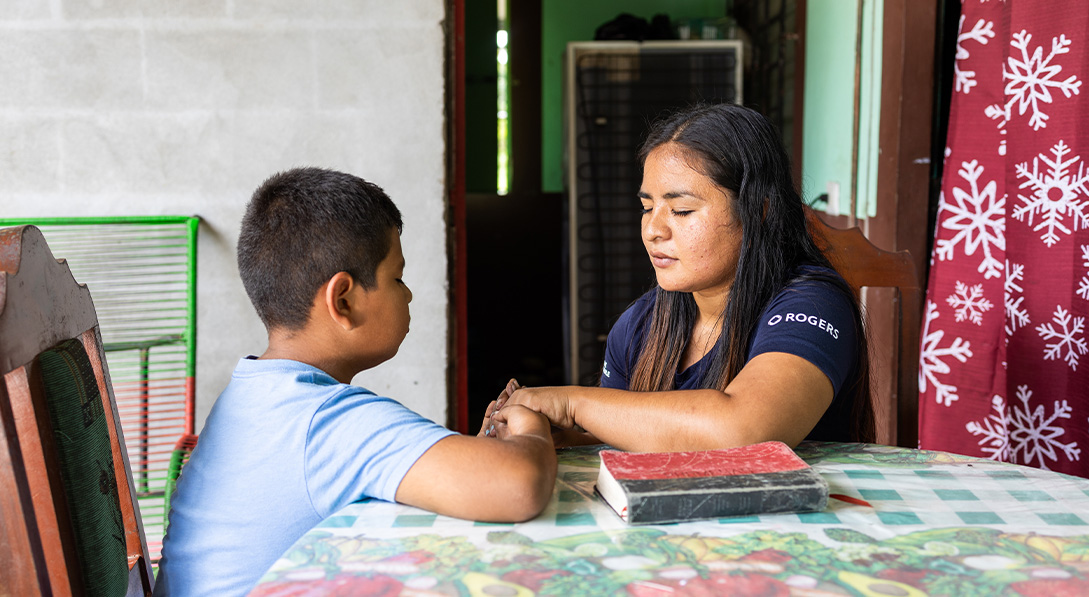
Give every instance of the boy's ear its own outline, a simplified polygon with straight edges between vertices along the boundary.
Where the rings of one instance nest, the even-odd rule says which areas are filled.
[[[358,304],[359,293],[354,291],[359,285],[352,275],[343,271],[333,275],[324,286],[321,294],[325,309],[332,320],[343,329],[348,330],[352,329],[362,323],[363,311]]]

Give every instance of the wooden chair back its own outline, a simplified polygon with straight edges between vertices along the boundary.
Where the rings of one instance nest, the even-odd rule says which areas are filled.
[[[63,257],[77,280],[92,290],[96,306],[97,320],[132,469],[145,534],[153,565],[159,560],[167,513],[165,492],[175,442],[184,435],[195,434],[197,241],[200,217],[159,215],[155,216],[113,216],[0,218],[0,227],[34,225],[44,233],[54,254]]]
[[[76,283],[66,263],[54,258],[41,232],[31,225],[0,230],[0,398],[0,550],[0,590],[15,595],[150,595],[152,585],[150,564],[116,405],[103,352],[96,314],[87,288]]]
[[[815,211],[806,209],[810,230],[836,269],[856,292],[862,304],[870,345],[871,377],[877,432],[877,441],[884,444],[915,448],[918,443],[918,373],[921,312],[921,290],[913,260],[907,251],[890,252],[877,248],[865,237],[857,226],[847,229],[834,228],[823,221]]]

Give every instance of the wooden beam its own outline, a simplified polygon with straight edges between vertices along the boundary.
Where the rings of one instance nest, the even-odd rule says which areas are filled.
[[[867,238],[889,251],[906,250],[911,252],[918,273],[926,272],[927,250],[927,215],[929,199],[929,172],[934,84],[934,63],[938,0],[888,0],[884,3],[881,112],[879,138],[877,215],[866,223]],[[925,280],[920,280],[920,288],[925,287]]]
[[[542,176],[541,149],[542,145],[541,68],[541,0],[516,0],[508,3],[510,29],[509,36],[510,109],[511,167],[512,171],[510,193],[535,196],[542,191]]]
[[[466,188],[465,133],[465,0],[449,0],[447,7],[447,63],[446,86],[447,126],[446,136],[447,144],[447,233],[448,275],[450,282],[448,316],[448,353],[447,384],[448,390],[447,427],[468,434],[468,334],[467,315],[465,205]]]

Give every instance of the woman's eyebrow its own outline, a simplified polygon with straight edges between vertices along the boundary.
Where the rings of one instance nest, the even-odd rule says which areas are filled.
[[[670,200],[682,197],[688,197],[696,199],[702,199],[702,197],[687,191],[673,191],[662,194],[661,198],[665,200]],[[637,194],[638,198],[652,200],[654,198],[647,192],[640,190]]]

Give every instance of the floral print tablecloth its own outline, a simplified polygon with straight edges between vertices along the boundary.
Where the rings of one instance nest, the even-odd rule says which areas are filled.
[[[561,449],[556,491],[544,514],[526,523],[507,525],[477,523],[434,515],[408,506],[372,500],[352,504],[303,536],[267,573],[252,594],[264,596],[335,595],[630,595],[634,596],[743,594],[811,596],[854,595],[955,595],[959,597],[1006,595],[1089,595],[1089,480],[1020,466],[943,453],[864,444],[803,443],[796,451],[829,482],[832,496],[824,512],[743,517],[658,526],[627,526],[592,492],[598,465],[597,448]]]

